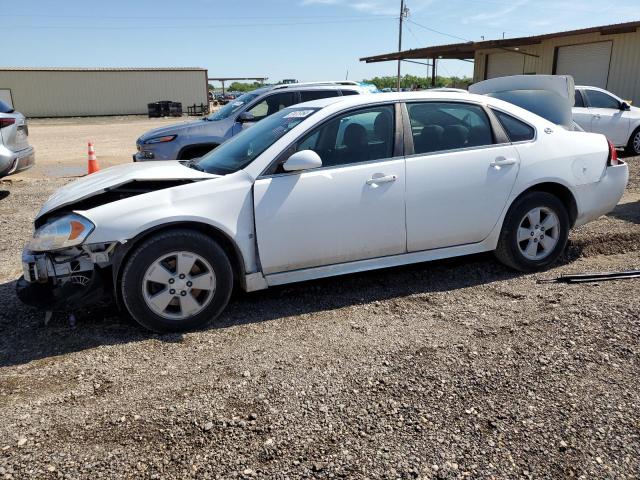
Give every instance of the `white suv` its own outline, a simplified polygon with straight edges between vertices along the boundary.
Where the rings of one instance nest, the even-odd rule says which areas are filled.
[[[575,103],[572,111],[574,121],[586,131],[604,134],[616,147],[625,148],[630,155],[640,155],[640,108],[630,106],[627,102],[608,91],[596,87],[586,86],[575,86]]]

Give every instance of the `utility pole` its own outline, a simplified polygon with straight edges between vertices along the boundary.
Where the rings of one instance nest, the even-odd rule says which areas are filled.
[[[399,19],[399,33],[398,52],[402,52],[402,37],[403,23],[404,17],[408,15],[408,10],[405,6],[404,0],[401,0],[400,12]],[[397,70],[397,90],[399,93],[401,86],[401,61],[402,60],[398,59]]]

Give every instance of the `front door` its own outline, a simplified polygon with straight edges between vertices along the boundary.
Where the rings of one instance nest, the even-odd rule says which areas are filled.
[[[254,183],[254,202],[258,251],[263,272],[267,275],[280,272],[342,263],[404,253],[406,249],[404,197],[405,185],[405,161],[397,151],[394,132],[395,118],[393,105],[383,105],[349,112],[328,120],[319,127],[303,137],[288,153],[310,149],[319,154],[323,162],[322,168],[300,172],[286,173],[279,165]]]
[[[519,157],[515,147],[508,143],[497,144],[493,134],[487,114],[480,105],[458,102],[424,102],[407,104],[414,142],[414,154],[407,157],[406,210],[408,252],[420,251],[480,242],[486,238],[495,226],[505,206],[517,176],[519,165]]]
[[[629,133],[630,123],[627,112],[621,109],[621,102],[616,98],[604,92],[598,90],[589,89],[585,90],[588,97],[589,105],[589,110],[592,116],[591,131],[595,133],[602,133],[616,146],[622,146],[626,144]]]

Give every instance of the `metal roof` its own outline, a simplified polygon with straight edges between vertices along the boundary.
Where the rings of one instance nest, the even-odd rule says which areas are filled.
[[[0,67],[0,71],[31,71],[35,72],[40,71],[80,72],[112,72],[135,71],[206,71],[206,68],[196,67],[165,67],[151,68],[143,67],[139,68],[135,67],[96,68],[91,67],[87,68],[83,67]]]
[[[560,37],[596,33],[604,35],[635,32],[640,25],[640,20],[631,22],[621,23],[553,33],[533,36],[475,42],[473,41],[414,49],[360,58],[360,60],[369,63],[394,60],[435,58],[454,59],[473,59],[477,50],[495,48],[507,49],[527,45],[540,44],[543,40]]]

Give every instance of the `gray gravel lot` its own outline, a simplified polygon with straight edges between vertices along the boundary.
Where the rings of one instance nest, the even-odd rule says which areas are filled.
[[[550,271],[533,275],[516,274],[499,265],[489,254],[305,283],[251,294],[236,293],[219,327],[182,335],[150,335],[112,312],[96,311],[80,319],[74,328],[59,316],[44,328],[41,313],[21,305],[14,296],[14,283],[20,271],[19,252],[31,232],[31,220],[44,199],[67,179],[25,179],[0,184],[0,330],[0,478],[597,478],[634,479],[640,477],[640,280],[583,285],[537,284],[536,280],[570,272],[640,268],[640,158],[630,158],[632,177],[622,204],[611,214],[573,232],[564,262]]]

